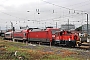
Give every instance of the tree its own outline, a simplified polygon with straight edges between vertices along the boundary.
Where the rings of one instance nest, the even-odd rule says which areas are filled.
[[[79,27],[74,30],[78,31],[82,31],[82,26]]]

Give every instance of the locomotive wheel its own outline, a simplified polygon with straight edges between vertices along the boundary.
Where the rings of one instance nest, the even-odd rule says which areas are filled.
[[[69,47],[75,47],[76,45],[77,44],[73,41],[66,41],[66,46]]]
[[[67,41],[65,42],[66,46],[66,47],[70,47],[71,45],[69,41]]]
[[[51,44],[53,45],[56,45],[54,40],[53,39]]]
[[[60,42],[59,41],[55,41],[53,39],[51,44],[55,46],[59,46],[60,44]]]

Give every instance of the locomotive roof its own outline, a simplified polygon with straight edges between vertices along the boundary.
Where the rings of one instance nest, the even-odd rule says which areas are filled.
[[[4,33],[6,34],[11,34],[12,32],[13,31],[9,32]]]

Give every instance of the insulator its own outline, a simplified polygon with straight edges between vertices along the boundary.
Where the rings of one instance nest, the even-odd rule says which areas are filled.
[[[39,13],[39,8],[38,11]]]
[[[69,13],[70,15],[70,11],[69,9]]]
[[[36,11],[37,13],[37,8]]]
[[[54,9],[53,12],[54,14]]]
[[[75,9],[74,12],[75,14]]]
[[[29,12],[31,11],[26,11]]]

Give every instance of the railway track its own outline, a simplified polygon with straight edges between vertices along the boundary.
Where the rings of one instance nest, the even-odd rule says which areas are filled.
[[[90,50],[90,43],[82,43],[81,46],[77,47],[78,48],[83,49]]]
[[[75,49],[75,50],[86,50],[86,51],[89,50],[90,51],[90,42],[89,43],[86,43],[86,42],[85,43],[82,43],[82,45],[81,46],[75,46],[75,47],[66,47],[66,46],[61,46],[60,44],[59,46],[55,46],[53,45],[51,47],[58,47],[58,48],[63,48],[63,49],[71,49],[71,50],[74,50]],[[51,45],[46,43],[45,44],[41,44],[41,45],[50,46]],[[39,45],[39,43],[38,44],[35,43],[36,45]],[[22,42],[22,41],[18,41],[18,42]],[[30,44],[28,43],[28,44]],[[17,41],[16,41],[17,42]],[[34,44],[34,43],[33,43]]]
[[[73,51],[77,51],[86,52],[90,52],[90,45],[89,47],[87,46],[74,47],[66,47],[58,46],[54,46],[62,49],[64,49]]]
[[[90,45],[82,43],[84,44],[80,46],[70,47],[69,47],[58,45],[60,46],[55,45],[57,46],[52,45],[51,47],[55,47],[65,49],[75,50],[79,50],[90,51]],[[42,44],[40,45],[51,46],[48,44]]]

